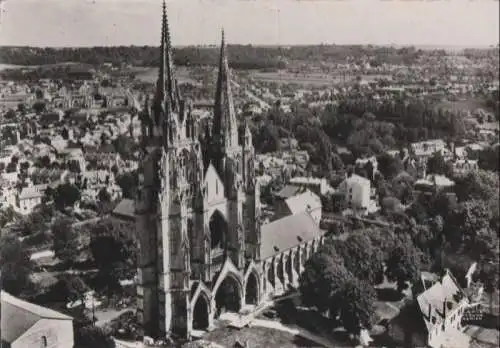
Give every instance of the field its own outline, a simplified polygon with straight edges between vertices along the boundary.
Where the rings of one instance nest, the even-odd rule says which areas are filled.
[[[276,347],[287,348],[310,347],[320,347],[322,346],[290,333],[266,328],[254,327],[250,327],[239,330],[227,328],[216,330],[207,334],[203,337],[203,341],[210,342],[226,347],[234,347],[236,342],[241,342],[244,346],[248,341],[248,346],[254,348],[261,348]],[[184,345],[183,348],[195,348],[205,346],[196,341]]]
[[[270,72],[252,71],[249,76],[258,81],[271,82],[282,84],[286,84],[293,83],[302,85],[321,86],[343,83],[344,82],[354,81],[357,76],[351,75],[346,75],[345,77],[340,74],[303,73],[281,72]],[[369,82],[381,78],[390,78],[390,76],[378,75],[361,75],[362,79]]]
[[[137,67],[130,70],[136,74],[136,79],[142,82],[153,83],[157,81],[158,75],[158,68],[141,68]],[[175,75],[179,83],[189,83],[196,84],[199,82],[190,78],[189,71],[186,67],[175,67]]]
[[[435,106],[438,108],[450,109],[454,111],[461,111],[459,110],[465,111],[465,110],[473,112],[479,108],[481,108],[487,111],[493,111],[485,105],[484,100],[479,99],[471,97],[464,100],[453,101],[443,100]]]

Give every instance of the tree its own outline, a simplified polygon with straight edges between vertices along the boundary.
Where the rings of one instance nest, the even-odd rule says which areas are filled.
[[[53,193],[53,197],[55,205],[59,210],[63,210],[67,207],[72,207],[76,202],[80,200],[81,196],[80,191],[75,185],[69,183],[65,183],[56,187]]]
[[[90,347],[115,348],[115,342],[112,337],[106,334],[102,328],[94,326],[87,326],[75,331],[75,348],[86,348]]]
[[[42,113],[46,108],[46,103],[42,101],[38,101],[34,103],[33,106],[32,105],[34,111],[38,114]]]
[[[103,275],[109,276],[115,280],[123,276],[129,276],[129,274],[124,275],[120,272],[133,270],[136,266],[135,262],[136,254],[136,246],[133,240],[130,239],[128,230],[130,229],[130,225],[118,223],[112,220],[101,220],[98,224],[93,227],[91,233],[90,246],[90,250],[95,263]]]
[[[69,138],[69,133],[67,128],[63,128],[61,132],[61,135],[63,139],[68,140]]]
[[[332,300],[339,292],[343,283],[352,276],[343,265],[342,261],[338,256],[326,251],[321,251],[306,262],[304,271],[299,279],[301,297],[305,305],[316,307],[320,314],[332,309]],[[337,303],[336,299],[334,302]]]
[[[59,219],[54,222],[52,227],[53,243],[54,255],[62,261],[67,264],[72,263],[77,254],[78,250],[78,237],[73,229],[71,220],[67,219]]]
[[[479,171],[470,173],[463,177],[455,178],[455,191],[459,201],[463,201],[473,199],[480,199],[488,201],[492,199],[498,200],[498,194],[500,185],[499,182],[499,177],[497,173],[480,170]]]
[[[397,282],[397,287],[400,292],[404,290],[408,281],[413,282],[418,278],[420,266],[420,258],[416,250],[411,241],[406,240],[399,243],[391,252],[386,264],[386,274],[389,280]]]
[[[456,247],[464,246],[464,247],[469,248],[475,246],[476,238],[480,230],[481,231],[490,229],[490,214],[489,207],[484,201],[475,199],[464,202],[462,202],[452,215],[448,221],[448,226],[446,230],[448,240]]]
[[[444,158],[440,152],[435,152],[432,156],[428,158],[427,163],[427,170],[429,173],[438,174],[442,175],[446,173],[446,162]]]
[[[134,199],[136,196],[138,184],[137,179],[137,174],[134,170],[133,172],[128,172],[118,176],[116,180],[116,181],[118,185],[122,190],[123,198]]]
[[[116,151],[122,158],[128,159],[132,158],[132,154],[135,152],[136,146],[132,138],[129,137],[124,135],[119,135],[114,141],[113,143]]]
[[[397,213],[402,211],[402,207],[401,203],[397,198],[388,196],[390,197],[384,197],[381,202],[381,206],[382,210],[385,214],[390,214]]]
[[[355,232],[348,237],[345,241],[334,241],[331,245],[342,259],[346,269],[356,277],[371,284],[379,284],[383,279],[383,255],[380,249],[373,246],[370,239],[365,233]],[[328,243],[324,246],[327,246],[331,243]]]
[[[395,177],[402,171],[404,167],[402,161],[398,156],[394,157],[385,153],[377,157],[378,169],[382,174],[386,178],[391,179]]]
[[[376,300],[376,292],[369,284],[355,278],[350,278],[343,284],[341,292],[338,297],[340,301],[336,304],[338,305],[339,318],[347,332],[358,335],[362,329],[371,329],[375,318],[375,308],[374,304]]]
[[[15,296],[19,295],[27,290],[32,289],[33,285],[30,279],[30,275],[32,271],[32,265],[30,261],[30,256],[16,237],[12,235],[5,235],[0,238],[0,259],[2,282],[2,289]]]

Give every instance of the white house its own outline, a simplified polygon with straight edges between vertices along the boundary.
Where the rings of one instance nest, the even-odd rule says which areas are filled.
[[[417,297],[418,304],[427,329],[427,342],[430,347],[455,347],[460,348],[462,343],[468,343],[468,337],[463,332],[465,328],[462,325],[462,318],[465,312],[477,304],[471,303],[471,299],[460,286],[456,280],[447,269],[444,275]]]
[[[477,171],[479,169],[478,162],[477,160],[460,159],[453,162],[453,170],[454,174],[462,174],[460,175],[466,174]]]
[[[352,174],[340,183],[337,191],[344,194],[346,202],[349,208],[353,208],[357,209],[366,210],[370,207],[371,187],[370,180],[356,174]]]
[[[1,290],[1,346],[7,348],[44,347],[57,348],[64,348],[73,347],[74,343],[73,318],[50,309],[39,306],[19,299]]]
[[[441,139],[434,139],[436,140],[431,140],[413,143],[410,146],[413,153],[416,157],[428,157],[432,156],[435,152],[439,152],[446,157],[451,153],[447,150],[445,141]]]
[[[44,194],[44,191],[47,185],[35,185],[37,186],[26,187],[22,188],[21,192],[18,195],[16,204],[18,209],[21,214],[30,214],[34,207],[42,203],[42,198]]]

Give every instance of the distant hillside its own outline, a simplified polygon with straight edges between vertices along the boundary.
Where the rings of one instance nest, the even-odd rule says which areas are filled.
[[[410,64],[422,54],[423,50],[418,50],[413,47],[384,47],[353,45],[354,46],[322,45],[278,47],[243,45],[228,45],[228,51],[231,67],[238,69],[284,68],[291,61],[324,62],[343,62],[349,59],[354,59],[368,56],[372,57],[374,64],[380,63],[392,63],[397,64],[406,63]],[[143,46],[120,46],[118,47],[47,48],[21,47],[0,47],[0,63],[19,65],[41,65],[65,62],[78,62],[96,65],[107,63],[119,64],[124,63],[140,66],[155,66],[159,58],[159,47]],[[174,58],[177,65],[214,65],[218,64],[219,48],[212,46],[199,47],[189,46],[174,49]],[[435,54],[444,54],[444,51],[436,51]]]

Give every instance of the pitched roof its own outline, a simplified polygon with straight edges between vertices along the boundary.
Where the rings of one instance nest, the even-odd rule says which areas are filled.
[[[447,313],[443,313],[444,309],[447,312],[453,309],[461,300],[465,295],[454,277],[448,272],[447,272],[441,279],[417,297],[417,300],[421,311],[424,316],[428,330],[430,330],[432,326],[442,321],[444,314],[445,318]],[[450,309],[446,303],[450,304],[451,308]],[[434,316],[435,320],[432,320]]]
[[[72,320],[73,318],[50,309],[27,302],[17,298],[1,290],[1,317],[9,320],[1,320],[1,339],[5,342],[12,343],[37,322],[42,319],[68,320]]]
[[[131,219],[135,219],[135,204],[134,200],[130,199],[122,199],[118,205],[115,208],[112,213],[114,215]]]
[[[297,214],[301,212],[308,211],[312,211],[316,210],[321,209],[322,205],[321,200],[318,196],[309,190],[307,190],[304,192],[286,199],[286,203],[292,214]]]
[[[318,225],[308,213],[304,212],[297,214],[288,216],[263,225],[261,229],[261,246],[260,255],[262,259],[265,259],[272,256],[294,247],[299,244],[313,239],[322,236],[323,232]]]

